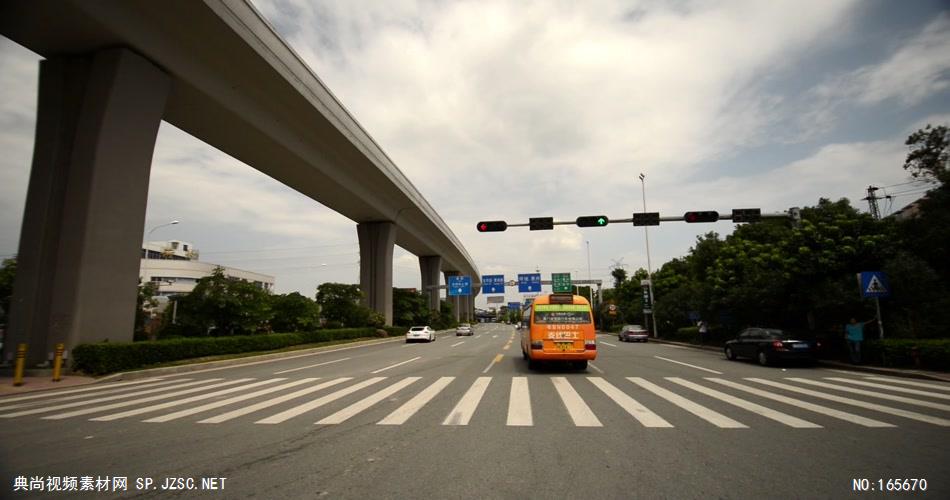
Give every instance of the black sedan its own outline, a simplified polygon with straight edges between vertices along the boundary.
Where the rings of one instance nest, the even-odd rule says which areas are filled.
[[[740,357],[752,358],[760,364],[765,366],[781,360],[796,360],[812,362],[816,360],[818,350],[820,343],[815,339],[777,329],[756,327],[743,330],[736,339],[727,341],[724,348],[725,355],[729,360],[734,360]]]

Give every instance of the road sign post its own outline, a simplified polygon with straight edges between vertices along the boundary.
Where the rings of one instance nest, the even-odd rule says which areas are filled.
[[[449,276],[448,289],[448,296],[467,296],[471,295],[471,276]]]
[[[885,298],[890,296],[890,290],[887,278],[885,273],[878,271],[871,271],[867,272],[862,272],[857,274],[860,293],[863,298],[874,298],[876,307],[876,316],[879,332],[879,338],[883,340],[883,324],[879,301],[880,298]]]
[[[571,293],[573,290],[571,277],[571,273],[552,273],[552,289],[554,293]]]
[[[489,294],[501,294],[505,293],[505,286],[504,275],[482,275],[482,293]]]
[[[532,273],[530,274],[518,274],[518,289],[519,293],[537,293],[541,292],[541,273]]]

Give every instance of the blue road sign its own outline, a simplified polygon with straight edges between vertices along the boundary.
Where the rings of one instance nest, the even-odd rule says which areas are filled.
[[[890,288],[885,273],[878,271],[872,271],[870,272],[861,272],[858,276],[862,297],[867,298],[882,298],[889,297],[890,293]]]
[[[448,296],[467,296],[471,295],[471,276],[449,276],[448,289]]]
[[[505,286],[504,275],[482,275],[482,293],[489,294],[501,294],[505,293]]]
[[[528,293],[541,292],[541,273],[533,273],[531,274],[518,274],[518,281],[519,293]]]
[[[518,302],[508,302],[507,306],[509,310],[519,310],[521,306],[522,305]]]

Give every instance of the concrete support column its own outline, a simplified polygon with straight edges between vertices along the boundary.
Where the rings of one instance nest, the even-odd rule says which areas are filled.
[[[142,238],[153,149],[171,85],[166,73],[131,51],[118,48],[81,56],[55,57],[41,62],[34,152],[18,252],[18,267],[11,307],[11,315],[6,347],[22,342],[30,344],[28,365],[44,362],[56,343],[63,342],[69,351],[81,342],[132,341]]]
[[[460,303],[459,296],[448,296],[448,288],[446,288],[446,300],[452,304],[454,318],[457,323],[460,319]],[[459,276],[461,273],[457,271],[444,271],[443,274],[446,285],[448,285],[450,276]]]
[[[360,248],[360,286],[362,293],[363,304],[384,316],[386,325],[392,325],[393,315],[392,286],[393,262],[393,253],[396,235],[396,225],[391,222],[371,222],[358,224],[357,229]]]
[[[430,310],[439,311],[440,305],[439,288],[428,289],[429,286],[437,286],[440,284],[439,279],[442,257],[438,255],[434,256],[420,256],[419,259],[421,274],[421,288],[428,298],[428,306]]]

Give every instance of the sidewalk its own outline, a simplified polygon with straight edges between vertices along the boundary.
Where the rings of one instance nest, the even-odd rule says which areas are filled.
[[[23,377],[23,385],[19,386],[13,386],[13,376],[0,376],[0,397],[46,390],[64,388],[94,383],[97,380],[91,377],[72,375],[64,375],[59,382],[52,382],[52,375],[36,374],[35,375]]]
[[[837,361],[820,359],[818,362],[820,366],[842,370],[884,375],[896,377],[932,380],[950,383],[950,373],[939,372],[924,370],[892,368],[863,365],[855,365]],[[694,344],[651,338],[649,341],[711,351],[721,352],[723,348],[716,346],[702,346]]]

